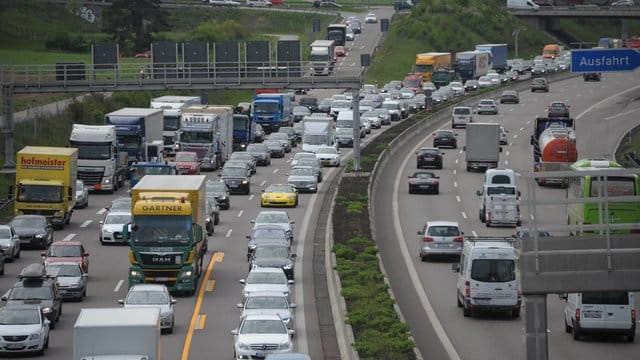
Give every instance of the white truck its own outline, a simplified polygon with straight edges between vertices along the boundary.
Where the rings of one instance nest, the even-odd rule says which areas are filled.
[[[483,51],[465,51],[463,52],[459,52],[455,54],[455,70],[463,81],[473,79],[477,79],[487,74],[491,68],[490,54]]]
[[[126,151],[129,158],[129,165],[135,160],[142,160],[147,156],[144,154],[145,146],[145,142],[162,141],[163,137],[163,112],[159,109],[137,108],[123,108],[104,115],[104,121],[105,125],[114,125],[116,130],[116,134],[121,151]]]
[[[502,150],[500,143],[500,124],[496,123],[468,123],[466,129],[466,144],[464,148],[465,154],[466,168],[468,172],[474,169],[480,169],[485,170],[491,168],[497,168],[499,161],[499,154]]]
[[[310,51],[309,60],[311,64],[311,69],[314,75],[330,75],[333,71],[336,60],[335,51],[335,40],[314,40],[310,46]]]
[[[302,152],[314,152],[318,147],[327,146],[335,146],[335,140],[333,124],[333,118],[328,115],[320,113],[315,113],[304,117],[302,124],[303,128],[302,143]]]
[[[82,308],[73,328],[73,360],[159,360],[161,355],[160,350],[160,339],[161,333],[159,308],[135,308],[131,309],[119,308]]]
[[[509,194],[496,194],[487,196],[488,200],[486,205],[485,222],[486,227],[497,226],[510,226],[515,227],[521,225],[520,206],[519,208],[520,203],[517,195]]]
[[[178,132],[180,128],[180,119],[183,109],[193,105],[197,105],[201,104],[201,98],[197,96],[178,96],[168,95],[151,99],[150,104],[150,109],[163,109],[163,137],[165,156],[172,157],[175,155],[175,150],[174,145],[176,141]]]
[[[229,158],[232,152],[233,144],[233,107],[228,105],[194,105],[183,110],[181,118],[181,128],[179,132],[179,140],[174,147],[177,151],[192,151],[197,153],[201,166],[201,170],[215,170],[221,167]]]
[[[70,146],[78,149],[78,171],[77,178],[83,180],[84,184],[91,190],[114,192],[120,187],[124,186],[128,170],[128,157],[127,152],[121,152],[119,149],[115,126],[111,125],[90,125],[74,124],[72,130],[70,137]]]
[[[507,0],[507,8],[509,9],[530,10],[536,11],[541,7],[532,0]]]

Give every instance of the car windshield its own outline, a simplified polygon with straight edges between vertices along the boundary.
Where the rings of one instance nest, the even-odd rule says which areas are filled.
[[[257,216],[256,221],[256,223],[288,223],[289,221],[288,216],[284,213],[261,213]]]
[[[9,300],[48,300],[52,298],[51,290],[49,286],[29,286],[27,287],[17,287],[13,288],[9,296]]]
[[[258,153],[262,153],[266,152],[265,147],[261,145],[248,145],[246,151],[251,153],[252,152]]]
[[[316,150],[316,153],[323,154],[337,154],[337,150],[334,148],[320,148]]]
[[[420,152],[422,154],[436,155],[439,154],[439,150],[437,149],[421,149]]]
[[[60,277],[80,277],[82,274],[82,272],[79,265],[75,264],[55,264],[51,265],[48,265],[47,268],[57,268],[58,270],[57,276]]]
[[[266,145],[270,148],[282,148],[283,144],[279,141],[281,140],[267,140],[263,142]]]
[[[629,296],[628,292],[624,291],[613,291],[609,292],[586,292],[582,293],[582,303],[585,304],[608,305],[629,305]]]
[[[0,239],[10,239],[11,237],[11,231],[7,228],[0,228]]]
[[[294,168],[290,170],[290,175],[295,176],[314,176],[317,174],[316,173],[313,169],[309,168]]]
[[[226,187],[224,183],[212,181],[208,181],[206,184],[206,191],[207,193],[212,192],[226,192]]]
[[[337,108],[350,108],[352,103],[351,101],[345,100],[336,100],[332,102],[331,106]]]
[[[256,229],[252,231],[251,238],[270,239],[286,239],[286,235],[284,230],[280,228],[275,228],[273,229]]]
[[[282,285],[287,284],[287,280],[284,272],[255,272],[251,271],[247,277],[246,282],[248,284],[278,284]]]
[[[19,325],[40,324],[40,319],[41,313],[36,309],[17,309],[5,308],[0,311],[0,325]]]
[[[112,202],[112,204],[110,208],[110,210],[130,210],[131,208],[131,199],[127,198],[127,199],[116,200]]]
[[[454,136],[452,132],[448,131],[439,131],[436,133],[436,137],[452,137]]]
[[[265,190],[265,192],[294,192],[293,187],[292,187],[288,185],[272,184],[274,185],[269,185]]]
[[[127,296],[125,303],[133,305],[145,305],[149,304],[160,305],[169,303],[169,298],[168,294],[162,291],[141,291],[137,290],[135,291],[131,291]]]
[[[278,132],[280,133],[272,133],[269,135],[269,139],[272,140],[288,140],[288,136],[287,134],[283,132]]]
[[[428,228],[427,235],[434,236],[444,236],[449,237],[456,236],[460,236],[460,232],[457,226],[432,226]]]
[[[316,159],[300,159],[297,164],[297,166],[308,166],[316,168],[320,166],[319,165]]]
[[[50,247],[48,251],[47,256],[54,257],[82,257],[82,251],[80,246],[65,246],[55,245]]]
[[[353,129],[351,128],[338,128],[335,130],[337,135],[353,135]]]
[[[46,222],[43,218],[29,217],[17,217],[12,220],[11,225],[17,228],[42,228],[46,227]]]
[[[415,178],[422,179],[427,179],[434,178],[434,174],[430,173],[422,172],[417,172],[419,173],[414,173],[413,177]]]
[[[284,324],[281,320],[247,320],[242,323],[242,326],[240,330],[240,334],[286,334],[287,330]]]
[[[236,160],[253,161],[253,158],[251,154],[246,152],[236,152],[232,153],[230,160]]]
[[[397,103],[383,103],[382,106],[382,108],[389,110],[395,110],[399,109],[399,104]]]
[[[126,224],[130,222],[131,220],[131,215],[127,214],[111,214],[113,215],[108,215],[105,219],[105,224]]]
[[[245,306],[245,309],[288,309],[287,302],[283,297],[275,296],[252,296],[247,299]]]
[[[311,153],[305,152],[299,152],[294,155],[294,160],[310,159],[314,159],[315,157],[315,155]]]
[[[178,153],[177,155],[176,153],[175,160],[177,162],[196,162],[197,160],[197,155],[195,154]]]
[[[485,81],[483,82],[490,81],[490,78],[485,76],[483,76],[479,78],[479,81]]]
[[[476,259],[472,261],[471,278],[474,280],[484,282],[504,282],[513,281],[516,279],[515,268],[515,260],[489,259]]]
[[[494,104],[492,100],[484,100],[480,102],[480,105],[492,105]]]
[[[246,177],[247,173],[247,169],[238,167],[227,167],[222,169],[222,176],[225,177],[225,176],[229,177]]]
[[[285,247],[263,246],[259,246],[255,251],[255,258],[287,258],[289,255],[288,249]]]

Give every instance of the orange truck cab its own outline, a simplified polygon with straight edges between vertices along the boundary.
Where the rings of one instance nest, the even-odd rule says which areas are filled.
[[[561,50],[559,45],[557,44],[548,44],[544,46],[542,53],[543,58],[548,59],[554,59],[559,56],[560,56]]]

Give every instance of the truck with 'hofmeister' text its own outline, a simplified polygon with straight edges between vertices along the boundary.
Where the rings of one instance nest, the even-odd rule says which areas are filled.
[[[46,216],[53,225],[61,228],[70,222],[75,204],[76,184],[78,157],[78,150],[73,148],[44,147],[26,146],[17,153],[16,169],[15,198],[14,207],[15,215],[34,214]]]
[[[501,44],[479,44],[475,46],[475,51],[484,51],[490,53],[490,58],[491,64],[490,68],[494,70],[499,73],[504,73],[507,69],[508,65],[507,64],[508,50],[507,43]]]
[[[136,159],[141,160],[145,158],[144,150],[146,142],[159,141],[163,141],[163,111],[159,109],[135,108],[122,108],[122,109],[106,114],[104,118],[105,125],[114,125],[116,129],[116,133],[121,151],[127,152],[130,163]]]
[[[176,146],[176,151],[187,151],[196,152],[202,170],[215,170],[221,167],[229,158],[233,148],[233,107],[224,105],[195,105],[184,110],[181,119],[181,126],[179,140]]]
[[[476,79],[487,74],[490,68],[490,62],[489,53],[482,51],[465,51],[456,53],[455,58],[455,70],[463,81]]]
[[[432,74],[435,69],[450,69],[452,64],[451,53],[445,52],[430,52],[426,53],[421,53],[416,55],[415,72],[421,73],[425,82],[432,82]]]
[[[198,281],[203,271],[203,257],[207,249],[205,177],[204,175],[147,175],[142,178],[131,191],[132,223],[123,227],[123,239],[128,240],[130,247],[130,263],[128,279],[129,286],[140,283],[156,283],[165,284],[170,290],[194,294],[198,286]]]
[[[254,96],[253,103],[253,110],[252,114],[254,123],[261,125],[266,133],[277,132],[281,126],[289,126],[293,123],[292,114],[292,106],[290,94],[258,94]]]
[[[150,109],[163,109],[163,139],[165,156],[170,157],[175,156],[175,150],[174,145],[177,139],[178,132],[180,128],[180,119],[183,109],[193,105],[197,105],[201,104],[201,98],[197,96],[178,96],[168,95],[151,99],[150,104]]]
[[[70,147],[78,148],[78,171],[77,175],[91,191],[107,191],[112,193],[120,187],[123,187],[127,176],[128,168],[128,157],[126,152],[119,151],[119,149],[115,126],[111,125],[88,125],[74,124],[72,130],[70,137]]]

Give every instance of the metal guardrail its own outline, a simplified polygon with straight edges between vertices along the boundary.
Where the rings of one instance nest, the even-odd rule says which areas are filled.
[[[13,198],[11,198],[4,200],[0,205],[0,213],[2,213],[7,210],[7,208],[11,207],[12,206],[14,202]]]

